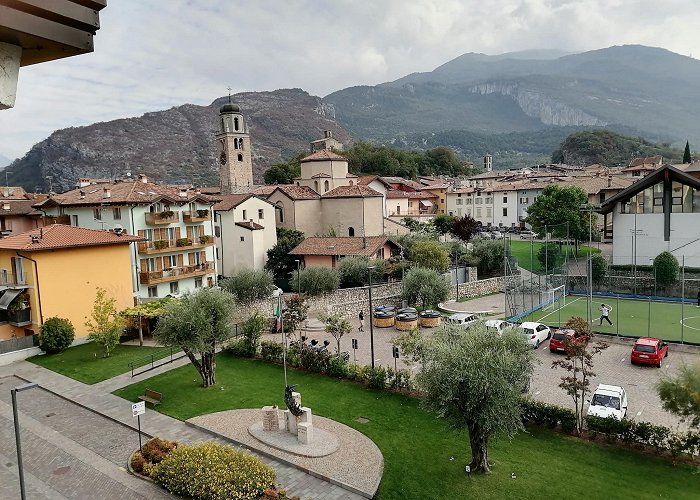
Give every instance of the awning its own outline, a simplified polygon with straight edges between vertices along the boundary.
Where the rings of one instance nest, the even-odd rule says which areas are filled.
[[[23,290],[17,290],[11,289],[13,290],[6,290],[0,298],[0,309],[7,310],[9,305]]]
[[[427,200],[420,200],[420,204],[424,206],[425,207],[432,207],[433,205],[433,203],[431,201]]]

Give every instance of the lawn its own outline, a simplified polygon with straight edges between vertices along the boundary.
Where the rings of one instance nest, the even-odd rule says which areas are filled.
[[[103,358],[101,347],[93,343],[86,343],[68,349],[62,353],[50,355],[40,355],[27,359],[31,362],[87,384],[93,384],[113,377],[129,371],[128,363],[148,356],[163,357],[169,354],[169,348],[126,345],[118,345],[109,358]],[[143,361],[140,366],[144,365],[147,361]]]
[[[544,271],[544,265],[538,259],[538,253],[545,243],[538,241],[510,240],[510,252],[518,261],[519,266],[532,272],[539,273]],[[562,245],[562,253],[568,252],[570,259],[574,258],[575,252],[575,245]],[[578,251],[577,258],[585,258],[588,254],[589,246],[580,246]],[[593,247],[593,253],[600,253],[599,249]]]
[[[490,449],[490,459],[494,464],[492,475],[467,477],[463,470],[470,456],[466,434],[447,431],[442,421],[420,409],[417,400],[405,396],[367,389],[353,383],[289,369],[289,382],[297,385],[304,401],[316,414],[336,420],[354,428],[370,437],[381,449],[385,462],[384,476],[377,496],[379,500],[400,499],[492,499],[515,498],[521,499],[638,498],[696,499],[700,478],[691,467],[676,465],[655,457],[595,444],[539,429],[520,434],[511,441],[505,439],[495,440]],[[272,404],[283,406],[284,377],[281,367],[259,361],[238,359],[221,354],[217,358],[217,386],[205,389],[200,386],[200,378],[191,364],[117,391],[117,395],[133,401],[147,388],[163,393],[163,401],[157,410],[183,420],[202,414],[238,408],[257,408]],[[370,420],[366,425],[355,421],[360,415]]]
[[[594,331],[638,337],[649,336],[670,340],[700,343],[700,311],[694,305],[677,303],[601,297],[593,295],[593,306]],[[556,326],[563,324],[572,316],[587,317],[587,296],[568,296],[547,309],[542,309],[534,312],[520,321],[537,321]],[[600,307],[603,302],[613,308],[609,317],[615,326],[611,326],[604,322],[599,326]]]

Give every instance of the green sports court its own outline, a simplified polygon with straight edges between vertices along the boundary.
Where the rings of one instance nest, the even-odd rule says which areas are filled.
[[[700,343],[700,308],[693,303],[669,302],[593,295],[593,330],[597,332],[615,334],[634,337],[650,336],[672,341]],[[587,318],[587,295],[568,295],[543,308],[537,310],[517,320],[521,322],[528,321],[542,322],[550,326],[563,326],[569,318],[577,316]],[[608,325],[605,321],[599,326],[600,308],[602,303],[612,307],[609,317],[614,326]]]

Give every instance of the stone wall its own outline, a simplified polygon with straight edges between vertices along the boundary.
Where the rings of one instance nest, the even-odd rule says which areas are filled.
[[[482,280],[478,280],[465,283],[459,285],[459,298],[469,298],[492,294],[503,291],[505,277],[501,276]],[[452,286],[450,293],[449,300],[456,300],[456,287]]]

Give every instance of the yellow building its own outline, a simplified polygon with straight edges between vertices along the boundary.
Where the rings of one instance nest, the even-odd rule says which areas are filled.
[[[89,229],[59,224],[49,226],[0,239],[0,340],[38,333],[43,322],[48,318],[56,316],[70,320],[75,328],[76,339],[88,335],[85,323],[91,312],[98,287],[105,289],[108,295],[116,299],[116,306],[119,310],[133,306],[131,259],[131,243],[144,240],[140,237],[107,231]]]

